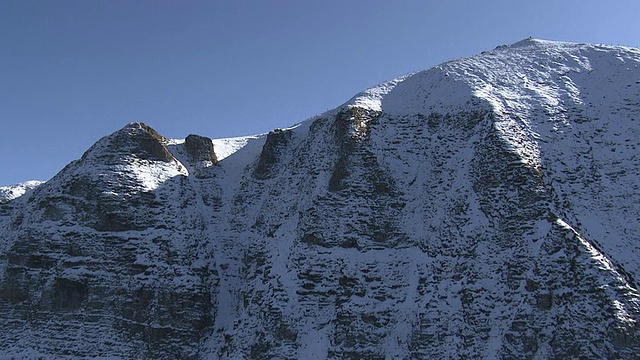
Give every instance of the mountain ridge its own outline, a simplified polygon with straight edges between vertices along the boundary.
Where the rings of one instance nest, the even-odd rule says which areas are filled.
[[[363,91],[339,107],[294,126],[251,137],[216,139],[190,135],[186,140],[166,139],[143,123],[132,123],[104,138],[49,181],[0,206],[0,309],[3,317],[1,354],[20,357],[212,358],[592,358],[632,358],[639,353],[640,294],[634,279],[640,278],[638,228],[640,221],[637,144],[640,115],[640,49],[528,39],[397,78]]]

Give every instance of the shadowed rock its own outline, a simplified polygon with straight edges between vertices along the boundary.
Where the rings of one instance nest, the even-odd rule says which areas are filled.
[[[271,177],[275,166],[279,160],[281,149],[285,147],[291,138],[291,132],[279,129],[269,132],[259,159],[258,164],[254,170],[253,175],[255,178],[263,180]]]
[[[211,138],[193,134],[191,134],[186,137],[184,145],[190,160],[192,163],[201,162],[210,162],[214,164],[218,163],[217,157],[215,153],[213,144]]]

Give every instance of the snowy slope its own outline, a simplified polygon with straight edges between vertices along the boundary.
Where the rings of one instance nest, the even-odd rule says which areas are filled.
[[[0,203],[5,203],[15,199],[23,195],[30,190],[42,184],[44,182],[35,180],[31,180],[26,182],[13,185],[0,187]]]
[[[290,128],[250,137],[213,140],[193,134],[183,140],[166,139],[142,123],[133,123],[104,138],[48,182],[21,197],[8,198],[0,208],[0,354],[19,357],[220,358],[634,358],[640,351],[640,294],[634,279],[640,279],[640,186],[637,125],[640,118],[640,51],[632,48],[526,40],[395,79],[362,92],[338,108]]]

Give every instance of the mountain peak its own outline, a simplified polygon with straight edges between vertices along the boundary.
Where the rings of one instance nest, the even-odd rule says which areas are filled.
[[[148,125],[142,122],[131,122],[123,127],[121,130],[127,130],[131,133],[135,133],[139,131],[143,131],[148,133],[151,136],[162,142],[166,142],[167,139],[163,136],[159,134],[156,130],[152,128]]]
[[[527,37],[529,38],[526,38],[506,46],[513,48],[529,46],[551,45],[552,44],[566,44],[566,42],[555,41],[551,40],[547,40],[539,39],[531,37]]]
[[[7,186],[0,187],[0,204],[6,203],[23,195],[33,189],[43,184],[45,181],[32,180],[24,182]]]
[[[144,123],[140,122],[132,122],[110,135],[103,138],[96,143],[82,158],[86,158],[90,153],[101,157],[108,156],[134,156],[140,159],[169,162],[174,160],[173,156],[168,150],[166,146],[168,140],[152,128]]]

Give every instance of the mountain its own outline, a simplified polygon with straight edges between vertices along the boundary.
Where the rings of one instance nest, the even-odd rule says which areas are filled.
[[[566,43],[528,39],[386,82],[361,93],[335,109],[292,127],[256,136],[216,140],[192,134],[183,140],[167,139],[143,123],[133,123],[102,139],[48,182],[0,200],[0,353],[2,357],[37,358],[294,359],[299,358],[365,359],[496,358],[505,359],[640,358],[640,295],[636,281],[640,272],[640,50],[628,47]]]
[[[23,195],[29,191],[42,184],[44,182],[40,181],[33,180],[13,185],[0,187],[0,203],[6,203]]]

